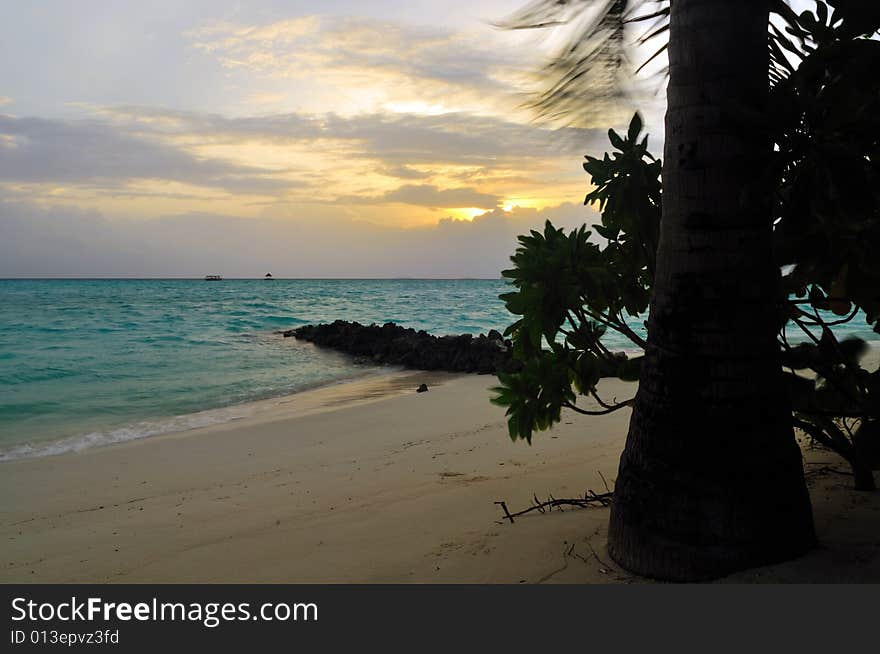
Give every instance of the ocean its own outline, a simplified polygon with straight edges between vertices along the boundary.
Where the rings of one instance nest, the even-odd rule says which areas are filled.
[[[507,288],[503,280],[222,280],[95,280],[0,280],[0,460],[58,453],[228,421],[247,414],[248,403],[381,371],[375,367],[355,364],[348,358],[281,335],[278,331],[302,325],[339,319],[381,323],[390,321],[436,334],[484,333],[493,328],[502,331],[513,319],[497,296]],[[629,342],[609,334],[611,347],[629,350]],[[871,337],[862,322],[855,330],[865,337]]]

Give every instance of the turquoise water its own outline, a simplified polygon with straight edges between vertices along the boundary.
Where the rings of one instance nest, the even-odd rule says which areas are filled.
[[[484,333],[493,328],[501,330],[512,320],[497,296],[506,289],[502,280],[279,280],[245,280],[0,280],[0,460],[68,451],[230,420],[247,414],[248,402],[375,372],[376,368],[356,365],[347,358],[280,335],[278,331],[304,324],[342,319],[382,323],[389,321],[439,334]],[[607,338],[613,347],[628,348],[629,342]]]
[[[248,280],[0,280],[0,459],[55,453],[229,420],[242,414],[241,404],[376,371],[275,332],[304,324],[344,319],[365,322],[391,321],[441,334],[485,331],[504,328],[510,320],[497,296],[505,288],[501,280]]]

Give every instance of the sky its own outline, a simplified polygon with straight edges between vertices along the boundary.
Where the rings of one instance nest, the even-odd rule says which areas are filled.
[[[540,66],[558,45],[559,35],[503,31],[491,25],[520,7],[522,0],[295,1],[161,0],[137,3],[120,0],[45,0],[0,3],[0,277],[63,276],[261,276],[268,271],[279,277],[497,277],[516,245],[515,236],[548,220],[566,228],[597,221],[595,211],[582,205],[589,181],[581,166],[584,154],[602,154],[612,123],[559,130],[540,121],[523,105]],[[658,134],[661,112],[647,108],[648,128]]]

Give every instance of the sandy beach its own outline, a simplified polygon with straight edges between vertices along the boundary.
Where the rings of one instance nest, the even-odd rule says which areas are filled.
[[[0,537],[3,543],[1,582],[363,582],[624,583],[642,581],[617,568],[604,551],[608,509],[574,509],[504,522],[495,501],[504,500],[512,510],[528,507],[534,495],[563,497],[604,490],[603,477],[613,483],[629,417],[628,409],[602,418],[567,414],[554,430],[536,435],[533,445],[509,440],[502,410],[487,402],[494,377],[405,372],[367,378],[267,401],[249,417],[222,425],[50,457],[0,463]],[[727,581],[792,582],[880,581],[880,495],[853,492],[845,464],[828,451],[804,450],[821,546],[801,560],[737,574]],[[611,380],[602,384],[605,396],[629,397],[634,386]],[[417,395],[414,389],[424,381],[431,391]]]

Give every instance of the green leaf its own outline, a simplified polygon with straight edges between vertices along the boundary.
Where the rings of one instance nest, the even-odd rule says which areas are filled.
[[[617,148],[622,151],[626,149],[626,145],[624,141],[613,129],[609,129],[608,133],[609,139],[613,146]]]
[[[630,142],[635,142],[642,128],[642,120],[640,115],[637,111],[633,116],[629,125],[627,137]]]

